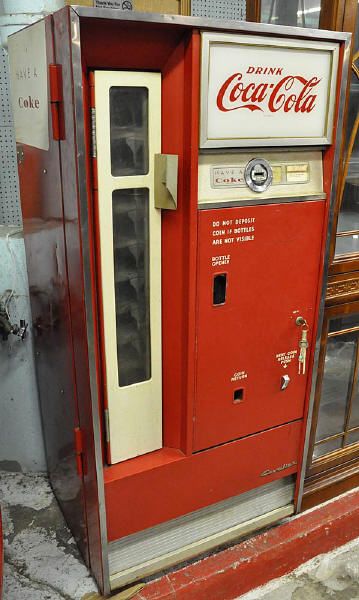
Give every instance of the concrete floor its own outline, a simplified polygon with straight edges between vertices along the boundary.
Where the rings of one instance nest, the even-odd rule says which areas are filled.
[[[329,553],[320,555],[304,564],[288,575],[272,581],[241,596],[239,600],[359,600],[359,537],[336,550]]]
[[[97,593],[97,588],[81,559],[74,541],[66,526],[61,513],[54,498],[46,477],[42,475],[14,473],[0,471],[0,502],[3,514],[5,559],[3,600],[93,600],[102,598]],[[289,575],[273,581],[266,585],[241,596],[241,600],[359,600],[359,538],[335,551],[318,557],[306,563]]]
[[[3,600],[82,600],[98,590],[82,561],[73,538],[67,527],[45,476],[34,474],[11,473],[0,471],[0,502],[2,509],[4,536],[4,552],[5,556]]]

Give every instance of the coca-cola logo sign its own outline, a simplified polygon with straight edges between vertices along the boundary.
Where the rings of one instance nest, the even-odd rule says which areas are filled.
[[[312,112],[316,105],[317,93],[316,88],[322,79],[315,77],[308,79],[299,75],[288,75],[280,78],[278,84],[254,81],[244,75],[254,72],[254,67],[249,67],[246,74],[239,73],[235,73],[226,79],[220,89],[217,96],[217,106],[219,110],[226,112],[241,109],[246,109],[252,112],[268,110],[273,113],[280,111],[286,113],[290,111],[297,113],[307,113]]]
[[[249,36],[203,33],[201,141],[202,147],[244,146],[265,145],[288,145],[329,143],[331,138],[338,52],[338,44],[323,42],[310,43],[297,40],[267,39]]]

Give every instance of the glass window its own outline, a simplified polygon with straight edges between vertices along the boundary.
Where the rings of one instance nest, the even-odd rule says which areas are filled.
[[[358,382],[356,379],[355,383],[353,393],[352,403],[349,418],[349,422],[348,426],[350,430],[354,428],[359,427],[359,395]]]
[[[346,138],[346,145],[344,161],[344,170],[345,182],[344,187],[340,191],[340,196],[341,206],[338,221],[335,255],[355,254],[359,254],[359,136],[358,132],[359,120],[359,75],[358,64],[359,58],[358,54],[359,46],[359,28],[357,22],[356,27],[355,38],[353,42],[354,55],[351,72],[351,79],[349,95],[348,108]]]
[[[342,445],[342,438],[340,435],[340,437],[332,439],[327,442],[324,442],[320,444],[316,444],[315,448],[314,446],[313,458],[318,458],[336,450],[341,449]]]
[[[346,441],[345,445],[351,445],[357,443],[359,440],[359,430],[356,430],[356,431],[349,433],[346,439]]]
[[[321,8],[321,0],[261,0],[261,22],[280,25],[287,25],[314,28],[318,28]]]
[[[118,376],[120,387],[148,380],[151,376],[150,325],[149,280],[149,190],[145,188],[135,188],[117,190],[113,192],[113,233],[116,313]]]
[[[356,339],[356,334],[343,334],[328,339],[325,360],[324,372],[322,384],[321,395],[316,436],[316,441],[324,439],[330,436],[344,431],[345,423],[346,409],[349,397],[351,386],[353,368],[355,359]]]
[[[351,314],[341,315],[337,317],[331,318],[329,322],[329,333],[333,333],[355,328],[359,329],[359,317],[357,313]]]
[[[148,89],[144,87],[111,87],[109,99],[110,105],[110,127],[111,149],[111,172],[113,176],[142,175],[148,173],[149,167],[148,136]]]
[[[315,459],[342,448],[359,442],[359,348],[358,344],[359,330],[359,314],[349,314],[333,317],[329,322],[327,345],[325,352],[325,358],[317,426],[313,458]]]
[[[356,137],[348,166],[348,170],[343,195],[341,209],[338,222],[338,232],[343,232],[348,231],[359,230],[359,145],[359,138],[357,134]],[[355,99],[357,107],[359,105],[359,94],[357,94]],[[359,92],[359,80],[355,87]],[[356,239],[357,241],[359,237],[357,234]],[[351,86],[351,92],[353,87],[353,83]]]
[[[335,252],[335,256],[357,253],[359,253],[359,232],[352,234],[348,234],[341,236],[337,236]],[[345,218],[349,219],[349,212],[346,206],[345,210],[346,214],[341,216]]]

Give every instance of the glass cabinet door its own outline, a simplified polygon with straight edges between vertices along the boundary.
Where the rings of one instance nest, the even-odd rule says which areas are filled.
[[[316,395],[319,400],[316,429],[312,456],[314,460],[357,443],[359,439],[359,390],[358,386],[359,364],[359,305],[355,303],[356,312],[340,315],[340,307],[328,309],[328,317],[326,321],[326,331],[327,335],[325,348],[322,349]]]
[[[359,253],[359,135],[358,131],[359,127],[359,33],[358,20],[357,18],[356,30],[353,42],[354,53],[351,67],[351,77],[349,95],[347,119],[346,140],[346,147],[344,159],[344,169],[343,178],[339,192],[340,210],[338,220],[335,253],[335,258],[349,257]]]
[[[319,24],[322,0],[261,0],[260,17],[260,22],[281,25],[287,25],[301,27],[318,28]]]

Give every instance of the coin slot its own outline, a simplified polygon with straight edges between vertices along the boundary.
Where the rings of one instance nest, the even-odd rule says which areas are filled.
[[[213,283],[213,305],[223,305],[226,301],[227,276],[228,274],[218,274],[214,276]]]
[[[235,390],[234,389],[233,402],[234,404],[240,403],[244,398],[244,388],[240,388]]]
[[[257,182],[261,182],[267,178],[267,172],[263,170],[254,170],[254,168],[251,174],[253,180]]]
[[[245,168],[245,179],[246,183],[251,190],[255,192],[263,192],[267,190],[271,184],[273,179],[273,174],[272,169],[269,163],[266,159],[260,158],[257,158],[250,160]]]

